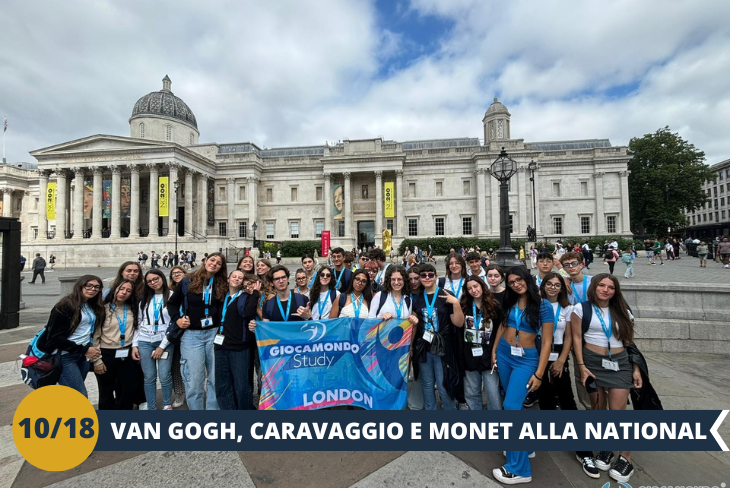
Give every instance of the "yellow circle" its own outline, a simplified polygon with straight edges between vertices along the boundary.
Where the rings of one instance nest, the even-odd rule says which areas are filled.
[[[99,423],[96,412],[89,400],[76,390],[65,386],[55,385],[40,388],[32,392],[21,401],[14,414],[12,432],[15,445],[24,459],[37,468],[48,471],[63,471],[76,467],[88,458],[94,449],[98,438]]]

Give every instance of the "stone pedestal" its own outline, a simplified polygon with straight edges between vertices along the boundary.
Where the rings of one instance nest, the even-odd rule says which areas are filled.
[[[73,291],[73,287],[76,282],[82,275],[74,276],[69,276],[59,277],[60,285],[60,298],[69,294]]]

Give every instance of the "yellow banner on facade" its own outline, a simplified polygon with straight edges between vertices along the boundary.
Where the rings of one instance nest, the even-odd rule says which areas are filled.
[[[49,182],[47,185],[47,189],[45,197],[46,216],[48,221],[56,220],[56,202],[57,182]]]
[[[386,182],[384,185],[384,214],[386,218],[393,218],[395,215],[394,185],[394,182]]]
[[[159,191],[158,200],[159,204],[158,209],[158,215],[161,217],[165,217],[169,216],[169,177],[159,177]]]

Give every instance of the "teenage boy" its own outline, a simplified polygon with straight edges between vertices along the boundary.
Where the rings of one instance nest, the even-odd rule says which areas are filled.
[[[482,266],[482,258],[478,252],[469,252],[466,256],[466,261],[468,266],[467,273],[470,276],[476,276],[480,278],[486,282],[486,272]]]
[[[548,273],[552,272],[554,265],[554,259],[553,255],[548,252],[540,252],[537,256],[537,265],[538,273],[535,277],[536,283],[538,287],[541,285],[543,279]]]
[[[352,276],[352,270],[346,267],[344,261],[345,255],[344,248],[338,247],[331,250],[331,254],[333,265],[333,270],[336,289],[341,292],[345,292],[349,287]]]
[[[583,271],[584,267],[583,254],[575,252],[569,252],[560,257],[560,262],[563,268],[568,273],[569,277],[565,279],[566,287],[570,304],[573,305],[584,302],[588,300],[587,291],[590,285],[591,276],[585,275]]]
[[[419,319],[415,332],[413,358],[415,376],[420,379],[426,410],[437,410],[434,387],[434,382],[438,388],[443,410],[456,410],[455,397],[461,387],[461,378],[458,372],[454,347],[456,337],[453,326],[463,327],[464,319],[459,300],[450,292],[437,286],[438,280],[435,267],[429,263],[419,264],[420,280],[424,291],[415,295],[412,315]]]
[[[270,271],[275,292],[275,296],[271,298],[264,304],[263,311],[263,320],[270,321],[299,321],[311,319],[311,312],[307,307],[307,295],[295,294],[289,289],[289,282],[290,272],[284,265],[275,265]]]
[[[391,264],[386,262],[386,257],[384,252],[382,249],[376,248],[369,253],[369,257],[371,261],[375,261],[378,265],[379,269],[375,279],[378,285],[382,285],[382,281],[385,275],[386,269]]]
[[[654,243],[653,245],[654,253],[654,264],[657,257],[660,261],[660,265],[664,265],[664,263],[662,255],[663,244],[662,244],[661,240],[657,239]]]

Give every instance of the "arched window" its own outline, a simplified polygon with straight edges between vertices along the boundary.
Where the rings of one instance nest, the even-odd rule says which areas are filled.
[[[189,140],[189,144],[192,145],[194,144],[194,134],[192,133],[190,133]]]
[[[166,128],[166,141],[171,141],[172,139],[172,127],[171,125],[167,125]]]
[[[140,138],[145,138],[145,125],[144,123],[140,123],[139,126],[139,132]]]

